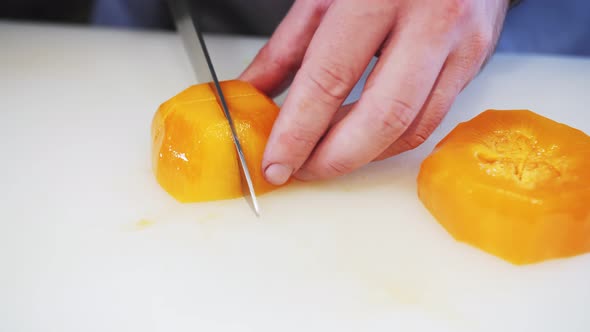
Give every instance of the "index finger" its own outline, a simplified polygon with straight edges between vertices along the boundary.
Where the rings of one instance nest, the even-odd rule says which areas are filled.
[[[308,157],[326,130],[334,114],[342,104],[391,29],[393,18],[383,10],[383,6],[368,6],[357,1],[346,0],[336,2],[330,7],[311,42],[300,69],[296,75],[283,107],[276,121],[268,141],[263,161],[267,181],[277,185],[286,182],[293,173],[298,170]]]

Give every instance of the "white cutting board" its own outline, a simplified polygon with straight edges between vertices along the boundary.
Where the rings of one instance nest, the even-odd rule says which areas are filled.
[[[205,204],[180,205],[161,190],[151,174],[149,125],[159,104],[194,82],[179,39],[170,34],[130,32],[22,25],[4,22],[0,26],[0,331],[73,331],[254,331],[258,332],[293,331],[590,331],[590,255],[518,268],[471,247],[455,242],[432,218],[417,199],[415,180],[420,162],[438,141],[455,125],[488,108],[527,108],[590,132],[590,60],[540,57],[497,56],[478,79],[463,93],[440,128],[421,148],[333,181],[311,184],[297,184],[261,197],[262,217],[257,220],[243,199]],[[264,41],[258,39],[210,37],[210,48],[222,78],[234,78],[246,65]]]

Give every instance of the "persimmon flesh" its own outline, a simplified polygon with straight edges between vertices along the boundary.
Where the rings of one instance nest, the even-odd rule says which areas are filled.
[[[590,252],[590,137],[581,131],[526,110],[488,110],[468,121],[460,124],[445,137],[422,163],[418,178],[418,195],[425,206],[440,224],[455,238],[515,264],[529,264],[551,259],[569,257]]]
[[[234,145],[229,124],[222,110],[212,83],[204,83],[189,87],[161,105],[152,120],[152,165],[157,180],[161,187],[177,200],[186,203],[236,198],[243,195],[238,157]],[[279,110],[277,105],[269,98],[248,83],[237,80],[221,81],[221,86],[233,120],[257,194],[263,194],[277,188],[264,179],[261,167],[262,157],[268,137]]]

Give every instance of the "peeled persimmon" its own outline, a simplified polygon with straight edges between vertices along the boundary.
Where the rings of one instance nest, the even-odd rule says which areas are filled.
[[[236,198],[243,195],[238,155],[235,149],[230,128],[211,83],[204,83],[189,87],[161,105],[155,115],[152,124],[152,163],[156,179],[163,189],[180,202],[197,202]],[[236,80],[220,82],[237,132],[252,179],[256,194],[263,194],[278,187],[265,181],[261,167],[262,157],[270,131],[278,114],[279,108],[272,100],[248,83]]]
[[[445,137],[422,163],[418,178],[418,195],[425,206],[439,223],[455,238],[515,264],[526,264],[590,253],[590,137],[581,131],[526,110],[488,110],[468,121],[460,124]]]

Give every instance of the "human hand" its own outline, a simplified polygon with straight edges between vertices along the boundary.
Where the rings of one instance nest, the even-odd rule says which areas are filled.
[[[508,0],[297,0],[272,36],[240,78],[250,82],[267,94],[276,95],[292,82],[289,92],[268,141],[262,164],[267,181],[280,185],[293,176],[302,180],[310,180],[328,178],[348,173],[374,160],[380,160],[417,147],[428,138],[449,110],[456,97],[478,72],[494,50],[508,6]],[[358,101],[342,109],[342,104],[376,53],[379,58]]]

